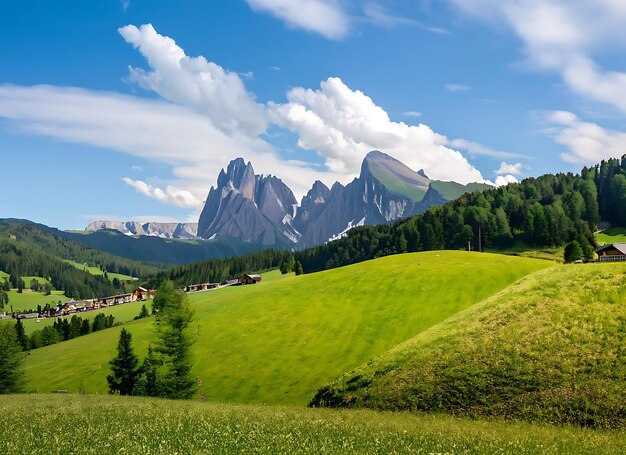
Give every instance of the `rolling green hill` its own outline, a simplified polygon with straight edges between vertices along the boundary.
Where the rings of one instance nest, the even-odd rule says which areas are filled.
[[[498,294],[442,322],[320,390],[312,404],[372,408],[382,410],[417,410],[475,416],[491,416],[609,428],[626,428],[626,264],[586,264],[555,267],[529,276]]]
[[[442,416],[414,415],[360,411],[341,411],[272,406],[228,405],[113,396],[11,395],[0,397],[0,413],[3,417],[3,432],[0,436],[0,454],[29,455],[36,453],[126,453],[147,455],[158,454],[270,454],[279,453],[302,454],[401,454],[405,453],[438,454],[595,454],[610,455],[623,453],[624,433],[513,423],[473,421]]]
[[[460,252],[440,251],[392,256],[315,274],[296,276],[258,284],[193,294],[189,298],[196,315],[198,340],[194,347],[195,365],[193,373],[201,382],[198,393],[214,401],[292,404],[306,405],[318,388],[328,381],[497,292],[529,273],[551,266],[551,262],[508,256]],[[88,392],[105,392],[109,360],[114,356],[120,328],[118,327],[32,351],[25,362],[29,391],[44,392],[59,389],[78,391],[81,386]],[[152,320],[140,320],[124,325],[132,334],[139,354],[144,355],[152,336]]]

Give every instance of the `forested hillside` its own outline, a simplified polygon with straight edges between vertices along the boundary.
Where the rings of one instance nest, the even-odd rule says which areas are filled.
[[[21,245],[25,245],[33,248],[42,250],[51,255],[101,269],[111,273],[117,273],[137,277],[146,276],[155,273],[164,266],[160,264],[140,262],[113,255],[92,247],[84,245],[67,237],[61,231],[25,220],[9,219],[0,219],[0,239],[5,240],[9,239],[18,241]]]
[[[221,282],[227,279],[235,278],[246,272],[248,273],[256,271],[268,270],[278,268],[283,261],[293,255],[291,252],[280,250],[271,249],[228,259],[213,259],[175,267],[166,272],[159,273],[152,281],[155,286],[164,279],[168,279],[173,281],[177,284],[183,286],[187,284],[209,282]]]
[[[595,244],[593,233],[601,219],[620,225],[626,225],[626,156],[621,161],[616,159],[605,161],[593,167],[583,169],[580,175],[568,174],[549,174],[502,187],[465,195],[441,207],[432,207],[425,213],[393,224],[355,228],[343,239],[298,252],[296,257],[302,264],[306,273],[340,266],[394,253],[444,249],[457,249],[485,247],[506,247],[521,243],[534,247],[561,246],[575,239],[580,243],[587,258],[591,258]]]
[[[86,271],[77,269],[63,260],[68,260],[97,267],[112,273],[117,273],[139,277],[145,277],[158,271],[158,267],[113,256],[77,243],[49,232],[50,228],[19,220],[0,220],[0,270],[10,275],[14,287],[18,287],[18,277],[27,276],[42,277],[49,281],[54,289],[64,291],[68,297],[79,298],[100,297],[113,294],[122,289],[124,283],[116,282],[116,287],[106,276],[95,276]],[[28,286],[28,282],[22,285]]]

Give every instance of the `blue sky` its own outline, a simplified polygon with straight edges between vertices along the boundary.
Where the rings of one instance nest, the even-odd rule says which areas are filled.
[[[431,177],[464,182],[486,180],[500,184],[547,172],[572,171],[626,151],[624,124],[626,109],[626,6],[618,0],[568,2],[563,0],[394,0],[380,1],[340,0],[104,1],[56,1],[6,0],[0,3],[0,178],[0,216],[25,218],[62,228],[82,228],[92,219],[196,220],[205,196],[221,168],[238,155],[252,162],[257,172],[279,175],[300,198],[317,178],[330,185],[336,180],[346,183],[357,175],[363,157],[370,149],[382,149],[416,170],[423,167]]]

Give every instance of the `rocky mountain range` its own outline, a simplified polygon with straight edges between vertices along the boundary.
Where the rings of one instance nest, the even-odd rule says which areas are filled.
[[[211,187],[197,225],[190,223],[145,223],[97,221],[90,224],[87,229],[92,230],[104,228],[115,229],[130,235],[148,235],[172,238],[232,238],[269,247],[290,248],[303,248],[324,243],[342,236],[355,226],[384,223],[424,212],[432,205],[441,205],[466,193],[486,189],[488,185],[480,183],[463,184],[432,180],[422,171],[416,172],[390,156],[378,151],[372,151],[364,159],[359,177],[344,186],[337,182],[330,188],[317,180],[299,204],[291,190],[276,176],[255,175],[252,164],[240,158],[235,159],[219,174],[216,187]]]
[[[165,238],[188,239],[198,239],[197,235],[198,223],[164,223],[154,222],[142,223],[131,221],[93,221],[84,229],[87,231],[96,231],[104,229],[109,229],[116,230],[124,234],[131,236],[149,236]]]

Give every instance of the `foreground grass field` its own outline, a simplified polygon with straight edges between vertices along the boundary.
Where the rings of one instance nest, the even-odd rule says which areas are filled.
[[[195,365],[193,373],[199,380],[198,394],[215,401],[306,405],[319,387],[338,376],[502,289],[529,273],[551,266],[551,262],[501,255],[440,251],[392,256],[319,273],[190,295],[190,301],[196,313],[197,342],[194,346]],[[63,389],[75,392],[82,388],[88,392],[106,392],[106,376],[109,370],[108,362],[115,354],[120,327],[32,351],[26,362],[29,391],[41,392]],[[132,334],[137,351],[143,357],[151,340],[153,328],[151,319],[128,323],[126,327]]]
[[[584,426],[626,429],[626,263],[588,264],[560,266],[531,275],[500,293],[454,316],[343,377],[319,394],[316,403],[338,406],[365,407],[382,410],[417,410],[473,416],[494,416],[554,423],[569,423]]]
[[[515,423],[472,421],[443,416],[363,411],[316,410],[287,407],[212,404],[195,402],[176,402],[154,399],[101,396],[24,395],[0,397],[0,413],[3,417],[3,430],[0,434],[0,453],[16,455],[27,454],[109,454],[113,453],[154,454],[228,454],[232,453],[359,454],[421,453],[426,454],[601,454],[606,455],[623,453],[624,433],[606,432]]]

